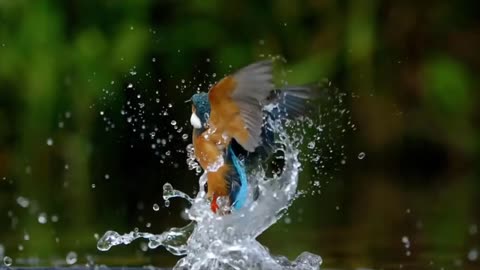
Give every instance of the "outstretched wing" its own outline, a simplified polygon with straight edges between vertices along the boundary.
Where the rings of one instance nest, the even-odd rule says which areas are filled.
[[[250,65],[223,79],[210,89],[209,94],[209,99],[211,107],[210,124],[213,128],[225,133],[229,136],[234,138],[245,150],[252,152],[260,144],[263,120],[262,105],[269,95],[273,88],[272,77],[272,61],[262,61]]]

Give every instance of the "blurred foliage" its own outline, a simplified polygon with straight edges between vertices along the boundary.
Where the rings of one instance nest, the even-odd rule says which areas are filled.
[[[63,261],[68,251],[76,250],[82,263],[92,259],[112,265],[139,264],[172,265],[176,258],[158,250],[145,252],[137,245],[118,248],[106,253],[96,252],[94,235],[112,229],[125,232],[137,227],[145,231],[159,232],[169,227],[184,224],[179,214],[185,205],[179,203],[156,212],[152,210],[153,203],[161,203],[162,183],[172,182],[176,188],[194,193],[197,177],[185,164],[187,141],[181,140],[181,134],[188,131],[189,108],[183,102],[201,85],[202,90],[225,74],[259,59],[278,55],[285,59],[276,70],[278,82],[301,83],[326,80],[348,96],[341,108],[351,113],[351,119],[326,116],[323,121],[341,126],[324,132],[323,163],[306,164],[301,179],[301,188],[308,191],[307,195],[298,199],[289,211],[288,222],[275,225],[260,238],[273,252],[293,257],[305,250],[320,253],[329,267],[387,267],[417,263],[425,268],[431,262],[442,267],[467,268],[476,264],[467,258],[468,252],[480,246],[476,227],[479,221],[479,162],[480,122],[478,72],[480,68],[478,2],[471,0],[455,1],[340,1],[318,0],[290,1],[145,0],[139,1],[16,1],[0,0],[0,222],[0,243],[17,264],[26,263],[20,259],[39,258],[41,266],[51,264],[51,258]],[[168,138],[168,147],[155,150],[140,122],[131,126],[121,113],[128,102],[136,102],[136,95],[125,90],[130,83],[147,106],[141,118],[149,125],[158,127],[156,138]],[[410,239],[412,255],[408,257],[402,239],[405,235]],[[184,131],[172,130],[170,120],[176,120]],[[22,208],[18,198],[28,198],[29,206]],[[38,221],[43,212],[49,217],[46,225]],[[320,193],[310,185],[317,180],[321,182]],[[155,117],[170,107],[167,117]],[[364,159],[356,158],[361,151],[367,154]],[[319,104],[326,113],[333,108]],[[322,175],[315,174],[315,167],[321,167]]]

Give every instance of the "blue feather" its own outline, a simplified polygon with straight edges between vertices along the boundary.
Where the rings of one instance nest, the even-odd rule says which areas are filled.
[[[232,162],[233,169],[228,177],[228,179],[230,186],[230,200],[232,204],[233,209],[237,210],[243,207],[246,201],[248,194],[248,186],[247,177],[244,165],[238,158],[235,154],[231,146],[228,147],[227,159]]]
[[[203,92],[199,92],[201,93],[194,94],[191,99],[192,102],[196,110],[196,113],[199,118],[203,124],[207,123],[208,121],[211,110],[210,101],[209,103],[208,93]]]

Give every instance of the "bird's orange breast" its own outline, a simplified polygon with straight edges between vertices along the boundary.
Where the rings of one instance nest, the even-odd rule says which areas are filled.
[[[240,114],[240,110],[231,97],[232,94],[237,84],[232,76],[227,76],[210,89],[209,94],[209,100],[211,108],[210,116],[208,122],[207,130],[198,136],[193,135],[193,142],[196,159],[200,164],[203,169],[207,171],[208,197],[213,198],[216,196],[227,196],[229,193],[227,186],[226,176],[231,167],[225,163],[215,171],[210,171],[208,167],[215,166],[224,155],[227,147],[234,137],[241,143],[247,142],[249,135],[245,123]]]
[[[216,143],[208,139],[208,137],[203,134],[193,139],[194,150],[195,156],[197,160],[200,164],[203,169],[207,171],[208,197],[211,198],[213,194],[220,196],[225,196],[228,194],[226,178],[226,175],[230,167],[226,164],[221,165],[214,171],[209,171],[209,167],[214,166],[219,162],[222,157],[223,153],[217,146]]]

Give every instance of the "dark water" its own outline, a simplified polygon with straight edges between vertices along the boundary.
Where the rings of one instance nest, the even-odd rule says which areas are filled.
[[[473,201],[478,200],[476,196],[477,190],[471,186],[468,177],[457,180],[439,179],[441,184],[426,188],[419,184],[405,185],[387,177],[385,173],[376,172],[356,178],[355,182],[347,185],[347,181],[340,177],[327,184],[320,195],[307,195],[298,199],[289,210],[289,214],[260,237],[260,241],[269,248],[272,253],[286,255],[292,259],[302,252],[307,251],[321,255],[323,259],[322,269],[479,269],[479,242],[478,221],[470,217],[477,214],[474,209],[461,209]],[[177,258],[160,249],[143,252],[142,241],[137,241],[130,246],[116,247],[105,253],[95,250],[95,240],[83,241],[76,239],[71,241],[61,237],[61,243],[58,247],[57,254],[66,254],[62,257],[24,257],[18,247],[4,242],[5,254],[13,257],[14,261],[13,266],[33,266],[66,265],[65,256],[72,249],[79,255],[75,265],[142,266],[147,265],[159,267],[173,265]],[[175,215],[175,205],[169,215]],[[154,211],[152,218],[159,214]],[[145,229],[155,232],[155,228]],[[412,179],[415,183],[421,179]],[[26,241],[18,241],[23,245]]]

